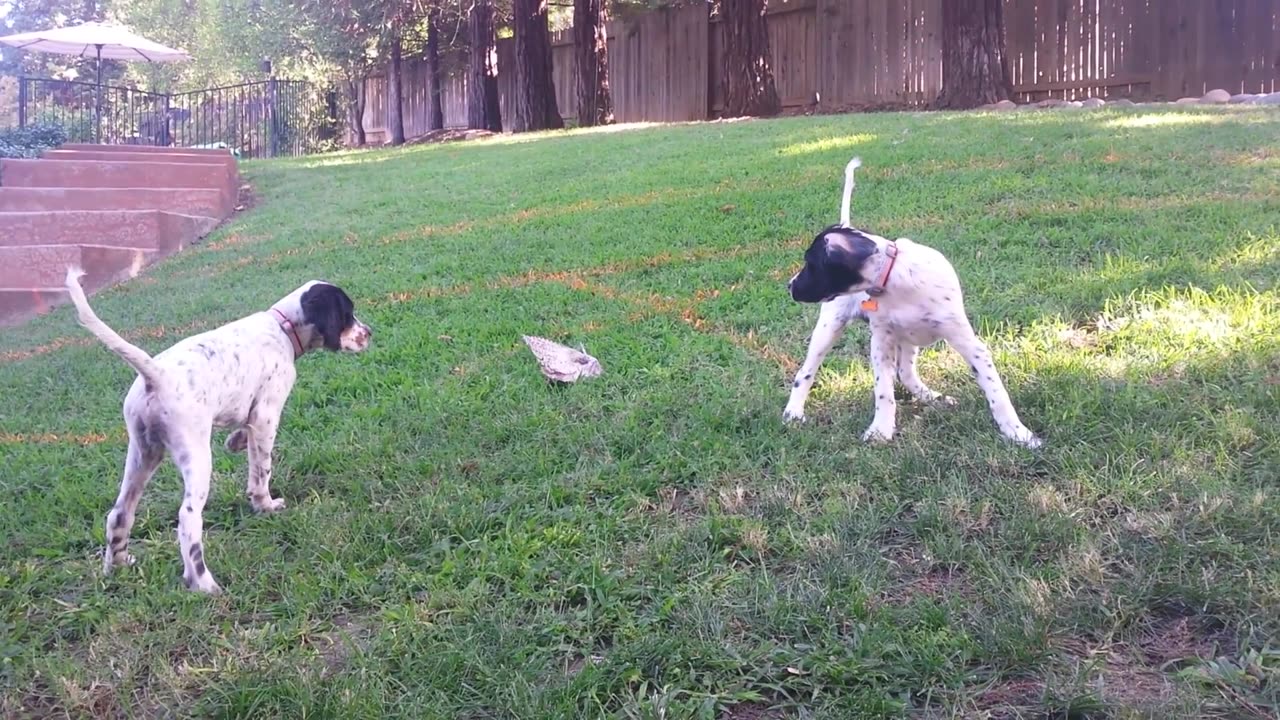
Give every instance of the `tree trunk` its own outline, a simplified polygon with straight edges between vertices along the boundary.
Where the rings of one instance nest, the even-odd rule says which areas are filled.
[[[514,132],[564,128],[557,106],[552,71],[552,57],[548,25],[548,0],[513,0],[514,45],[516,66],[516,86],[512,106],[512,124]]]
[[[724,115],[729,117],[746,116],[775,116],[781,109],[773,75],[766,16],[767,0],[720,0],[720,11],[724,32],[724,48],[722,73],[724,92]]]
[[[433,7],[428,14],[426,57],[428,69],[430,90],[429,105],[428,129],[433,130],[443,129],[444,125],[442,102],[441,71],[439,53],[439,7]]]
[[[935,104],[937,108],[966,109],[1009,99],[1012,92],[1004,34],[1002,0],[944,0],[942,5],[943,67],[942,90]]]
[[[502,126],[497,82],[496,43],[492,0],[476,0],[469,14],[470,53],[468,75],[468,100],[467,104],[468,128],[502,132]]]
[[[387,74],[388,94],[387,111],[391,145],[402,145],[405,141],[402,106],[402,41],[398,27],[393,28]]]
[[[607,10],[604,0],[574,0],[573,30],[577,75],[577,115],[580,126],[608,125],[614,122],[612,102],[609,86],[606,34]]]
[[[366,133],[363,124],[363,115],[365,108],[365,80],[363,76],[353,75],[347,82],[348,99],[347,108],[349,126],[355,138],[355,146],[364,146],[367,141]]]

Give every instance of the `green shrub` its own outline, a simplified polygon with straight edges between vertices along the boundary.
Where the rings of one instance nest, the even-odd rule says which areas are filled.
[[[67,141],[67,135],[62,126],[50,123],[38,123],[22,128],[11,128],[0,130],[0,158],[26,158],[37,157],[46,149],[59,146]]]

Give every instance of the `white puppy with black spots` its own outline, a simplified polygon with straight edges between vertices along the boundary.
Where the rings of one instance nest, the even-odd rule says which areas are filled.
[[[224,445],[234,453],[248,448],[249,462],[247,493],[255,511],[267,513],[283,510],[285,501],[270,496],[271,457],[281,415],[296,378],[295,360],[307,351],[322,348],[334,351],[361,352],[368,347],[372,331],[353,314],[354,305],[345,292],[332,284],[311,280],[265,310],[183,340],[153,357],[122,338],[95,315],[78,281],[83,272],[72,267],[66,276],[66,286],[78,312],[79,322],[139,373],[124,401],[123,413],[130,442],[119,496],[106,518],[104,573],[116,566],[135,563],[126,549],[142,491],[168,452],[184,479],[184,492],[177,531],[186,587],[207,593],[218,593],[221,589],[206,565],[202,543],[202,512],[209,494],[212,470],[211,436],[214,427],[236,427]]]
[[[796,375],[784,415],[785,421],[804,421],[805,404],[820,364],[848,324],[856,318],[870,323],[870,358],[874,377],[875,417],[862,438],[869,442],[887,442],[894,437],[896,425],[895,377],[918,402],[953,405],[956,401],[925,386],[916,369],[919,348],[943,340],[964,357],[986,398],[1001,434],[1023,446],[1035,449],[1043,444],[1019,419],[986,345],[976,335],[966,315],[960,282],[950,262],[939,251],[902,237],[894,241],[850,226],[848,218],[855,171],[862,163],[855,157],[847,164],[840,222],[819,232],[805,253],[804,266],[787,284],[794,301],[822,304],[804,364]]]

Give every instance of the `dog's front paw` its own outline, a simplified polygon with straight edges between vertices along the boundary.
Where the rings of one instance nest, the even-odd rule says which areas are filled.
[[[957,406],[958,402],[955,398],[945,395],[940,395],[933,400],[933,404],[940,407],[951,408]]]
[[[1041,448],[1044,444],[1043,440],[1035,435],[1028,428],[1022,428],[1012,433],[1008,434],[1009,439],[1020,446],[1033,450]]]
[[[1033,435],[1032,435],[1027,438],[1017,441],[1019,444],[1028,449],[1034,450],[1043,447],[1044,443],[1043,439]]]
[[[137,560],[133,555],[126,553],[121,556],[114,557],[109,548],[104,552],[103,569],[104,575],[108,575],[117,567],[122,566],[126,567],[135,565]]]
[[[197,576],[194,580],[184,577],[184,582],[187,588],[190,590],[202,593],[212,596],[220,595],[223,591],[219,584],[215,581],[211,573],[207,572]]]
[[[226,439],[224,445],[229,452],[236,453],[244,452],[248,444],[248,432],[243,429],[238,429],[229,435]]]
[[[254,510],[259,513],[266,514],[274,513],[284,510],[286,506],[284,498],[273,498],[267,497],[261,499],[253,498],[251,500]]]
[[[864,442],[875,445],[883,445],[892,441],[894,434],[894,428],[890,426],[882,426],[873,423],[864,433],[862,437]]]
[[[795,408],[788,406],[784,409],[783,416],[783,422],[789,424],[805,423],[806,419],[803,408]]]

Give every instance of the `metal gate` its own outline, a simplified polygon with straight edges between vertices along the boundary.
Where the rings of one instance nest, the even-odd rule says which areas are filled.
[[[246,158],[298,156],[320,151],[338,135],[336,99],[333,93],[306,82],[275,79],[183,93],[163,94],[76,81],[21,77],[18,89],[18,127],[46,123],[61,125],[71,142],[186,147],[208,146],[229,148]]]

